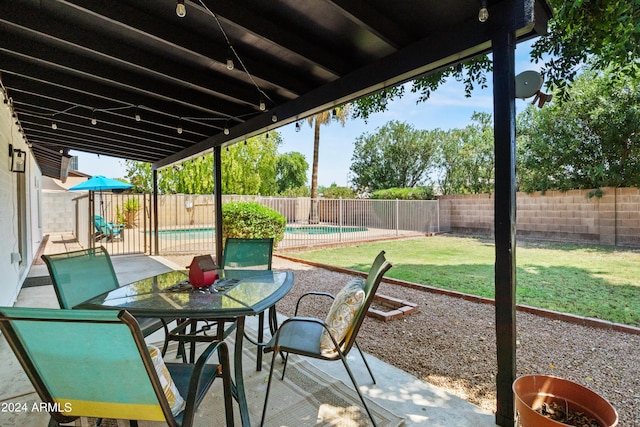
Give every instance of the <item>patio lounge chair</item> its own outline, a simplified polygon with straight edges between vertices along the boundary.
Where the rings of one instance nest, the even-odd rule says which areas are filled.
[[[304,294],[299,298],[294,316],[284,321],[265,348],[265,352],[273,352],[262,417],[261,427],[265,422],[273,371],[277,353],[282,352],[286,353],[282,376],[284,380],[289,353],[330,361],[341,360],[374,426],[376,423],[359,389],[356,381],[348,365],[346,357],[354,344],[360,353],[374,384],[375,380],[364,355],[355,341],[358,332],[384,274],[391,267],[383,251],[378,254],[365,281],[360,278],[351,280],[338,294],[335,298],[330,294],[322,292],[315,292]],[[309,295],[328,296],[335,299],[325,321],[316,318],[304,317],[298,317],[298,308],[301,299]]]
[[[124,240],[124,235],[122,232],[126,226],[126,224],[116,224],[111,222],[107,222],[103,217],[99,215],[94,215],[94,225],[96,229],[96,233],[94,235],[95,240],[99,241],[105,238],[108,241],[112,241],[116,239]]]
[[[272,266],[273,238],[227,238],[225,244],[223,254],[223,268],[228,270],[239,269],[271,270]],[[245,334],[245,338],[258,347],[258,351],[256,361],[256,370],[260,371],[262,367],[262,354],[264,346],[264,311],[258,314],[258,336],[256,342]],[[277,329],[276,310],[273,306],[268,309],[270,331],[275,332]]]
[[[60,307],[64,309],[70,309],[79,304],[102,293],[115,289],[120,286],[108,252],[104,247],[98,247],[63,253],[46,255],[41,256],[47,266]],[[160,319],[136,317],[144,337],[162,328],[165,333],[165,340],[162,352],[164,356],[168,343],[168,328],[166,322]]]
[[[212,342],[204,351],[195,364],[165,364],[157,355],[157,349],[148,349],[135,319],[127,311],[105,310],[71,310],[0,307],[0,328],[35,389],[51,416],[50,426],[71,422],[80,417],[110,418],[130,420],[130,425],[137,426],[137,420],[162,421],[173,427],[192,427],[196,410],[215,378],[223,377],[226,425],[234,426],[228,349],[224,342]],[[219,361],[213,364],[206,363],[215,352]]]

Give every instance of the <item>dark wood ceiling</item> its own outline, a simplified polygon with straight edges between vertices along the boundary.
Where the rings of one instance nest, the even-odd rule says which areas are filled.
[[[0,3],[0,77],[43,174],[50,176],[60,175],[60,165],[50,155],[75,150],[152,163],[158,168],[202,153],[217,145],[230,144],[430,72],[489,51],[492,34],[509,26],[521,39],[533,37],[546,26],[550,13],[545,0],[489,1],[490,20],[482,24],[477,18],[480,0],[395,0],[207,0],[186,2],[186,17],[177,17],[175,0],[15,0]],[[235,64],[231,71],[226,66],[230,56]]]

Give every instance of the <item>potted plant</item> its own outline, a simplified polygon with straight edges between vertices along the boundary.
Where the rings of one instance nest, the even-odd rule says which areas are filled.
[[[613,427],[618,425],[618,415],[614,407],[605,399],[591,390],[576,383],[557,377],[542,375],[528,375],[517,378],[513,385],[513,389],[516,399],[516,407],[521,427],[553,427],[570,425],[579,426]]]
[[[124,217],[122,222],[126,224],[126,228],[132,228],[137,227],[137,217],[139,209],[139,201],[137,197],[130,197],[125,200],[123,207],[123,213]]]

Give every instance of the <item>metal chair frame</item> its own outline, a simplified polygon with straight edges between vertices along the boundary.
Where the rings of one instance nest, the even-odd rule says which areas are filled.
[[[261,422],[261,427],[265,422],[269,396],[274,367],[277,354],[282,352],[286,353],[281,380],[284,379],[289,354],[291,353],[322,360],[341,360],[366,411],[374,426],[377,424],[359,388],[355,378],[348,364],[346,356],[354,344],[359,351],[370,375],[375,385],[375,379],[363,353],[356,342],[356,337],[383,276],[393,266],[385,259],[385,252],[381,251],[376,258],[364,282],[365,299],[353,320],[352,326],[342,341],[338,342],[331,333],[324,320],[313,318],[297,316],[298,307],[301,299],[309,295],[321,295],[333,297],[333,295],[321,292],[314,292],[305,294],[300,297],[296,306],[296,315],[284,321],[264,349],[265,352],[273,352]],[[323,330],[328,333],[336,350],[334,354],[324,354],[320,348],[320,339]],[[307,338],[301,341],[300,337]]]
[[[256,267],[267,270],[272,270],[273,238],[226,238],[223,254],[223,269],[243,269]],[[263,350],[266,344],[264,341],[264,312],[258,313],[258,333],[257,340],[254,340],[245,333],[245,337],[248,341],[257,346],[256,370],[261,372],[262,366],[262,362]],[[270,332],[273,335],[278,328],[276,307],[275,305],[268,308],[268,319]],[[258,253],[258,259],[253,258],[249,255]]]
[[[120,286],[108,251],[103,247],[97,247],[57,254],[43,255],[41,256],[47,266],[60,307],[64,309],[71,309],[76,305],[104,292],[115,289]],[[138,317],[137,320],[145,337],[160,329],[164,329],[165,339],[161,353],[166,354],[169,334],[167,322],[161,319]],[[74,271],[74,265],[80,264],[85,268],[83,272]]]
[[[49,405],[51,418],[49,427],[71,422],[80,417],[106,418],[113,414],[133,414],[140,417],[136,420],[129,420],[131,426],[137,426],[137,420],[156,420],[162,416],[170,427],[189,427],[193,425],[196,410],[215,378],[222,378],[225,409],[226,425],[233,426],[232,387],[228,348],[224,342],[218,341],[211,343],[202,353],[195,364],[171,363],[165,364],[175,384],[186,403],[185,409],[177,415],[173,415],[137,321],[126,310],[67,310],[32,308],[0,307],[0,328],[41,399]],[[86,356],[81,360],[72,356],[78,349],[68,345],[71,339],[83,344],[82,351],[102,351],[109,354],[114,341],[128,352],[122,359],[112,356],[108,359],[110,375],[98,374],[99,365],[92,359]],[[43,334],[55,338],[70,333],[67,328],[74,328],[75,336],[64,339],[68,346],[55,350],[56,369],[47,368],[50,355],[38,340]],[[65,414],[65,406],[60,403],[80,390],[84,390],[88,380],[102,385],[92,390],[93,396],[87,397],[89,404],[73,404]],[[133,401],[121,402],[122,389],[114,393],[129,374],[137,379],[135,390],[127,395]],[[219,355],[217,364],[207,363],[214,354]],[[137,380],[148,377],[148,383]],[[65,360],[74,366],[64,366]],[[90,377],[93,371],[96,377]]]

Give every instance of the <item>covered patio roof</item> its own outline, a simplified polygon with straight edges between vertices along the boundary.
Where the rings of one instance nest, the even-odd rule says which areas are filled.
[[[59,164],[48,168],[51,152],[74,150],[152,163],[158,168],[198,155],[212,148],[241,140],[490,51],[492,34],[498,29],[514,30],[519,40],[534,37],[545,29],[550,12],[545,0],[488,1],[489,21],[478,22],[479,0],[444,2],[432,0],[410,0],[401,2],[325,0],[313,1],[280,0],[274,1],[248,0],[243,2],[211,0],[186,1],[186,17],[177,17],[175,0],[124,0],[116,2],[69,0],[45,0],[37,2],[18,0],[0,4],[0,69],[2,82],[12,100],[15,112],[44,174],[59,178]],[[227,59],[233,59],[233,70],[227,68]]]
[[[2,84],[12,101],[16,124],[20,126],[44,175],[60,178],[65,174],[63,158],[70,149],[152,163],[155,170],[214,150],[217,206],[221,206],[220,169],[221,148],[328,109],[486,53],[493,53],[494,116],[496,171],[495,208],[496,269],[497,401],[496,423],[513,426],[514,406],[511,384],[515,378],[515,119],[514,44],[545,32],[552,11],[546,0],[408,0],[397,2],[382,0],[244,0],[187,0],[185,17],[176,16],[176,0],[121,0],[113,3],[100,0],[16,0],[0,3],[0,69]],[[481,23],[477,16],[482,3],[488,5],[489,19]],[[50,160],[51,153],[60,153],[59,159]],[[217,238],[218,254],[223,243]]]

